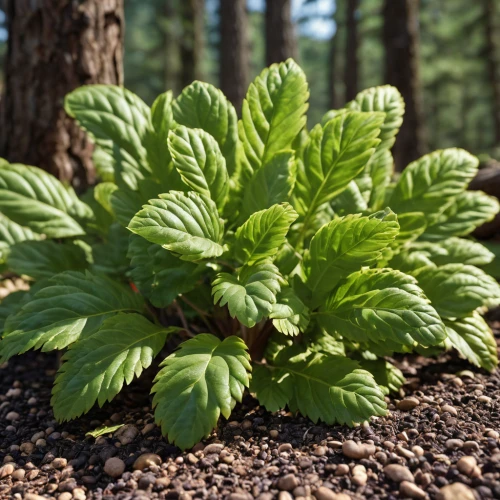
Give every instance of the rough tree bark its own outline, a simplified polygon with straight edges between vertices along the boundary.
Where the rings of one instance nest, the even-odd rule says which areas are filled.
[[[219,73],[221,89],[228,98],[234,105],[239,112],[247,89],[249,74],[249,62],[246,0],[220,0],[220,68]]]
[[[493,96],[493,104],[492,108],[494,123],[495,144],[500,144],[500,86],[499,55],[497,51],[495,35],[497,27],[495,22],[496,18],[496,9],[495,0],[484,0],[484,7],[486,34],[486,54],[488,65],[489,78]]]
[[[345,73],[344,77],[345,83],[345,100],[348,102],[354,99],[359,90],[358,85],[358,48],[359,44],[358,35],[358,25],[356,15],[359,5],[359,0],[347,0],[346,11],[346,34],[345,57]]]
[[[266,63],[268,66],[273,63],[285,61],[286,59],[291,57],[297,60],[298,56],[298,51],[294,29],[291,14],[291,0],[266,0],[265,24],[266,46]]]
[[[180,42],[180,62],[181,66],[180,77],[180,81],[182,88],[188,85],[194,81],[203,79],[202,68],[202,62],[204,47],[204,0],[180,0],[179,5],[180,15],[183,32]]]
[[[82,85],[97,83],[122,84],[123,0],[7,0],[8,40],[5,69],[5,84],[0,108],[0,155],[10,161],[36,165],[52,173],[64,181],[71,182],[77,187],[93,183],[95,175],[91,159],[93,147],[82,131],[64,112],[63,103],[65,94]]]
[[[385,0],[383,12],[384,19],[383,36],[385,51],[385,83],[396,86],[402,94],[406,106],[404,120],[393,151],[397,170],[401,170],[410,162],[418,158],[426,152],[422,94],[419,66],[419,22],[418,18],[419,0]]]

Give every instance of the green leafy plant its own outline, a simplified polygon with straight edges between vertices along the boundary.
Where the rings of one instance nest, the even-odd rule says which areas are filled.
[[[303,71],[291,60],[266,68],[251,84],[238,121],[236,111],[221,92],[209,84],[194,81],[175,100],[169,91],[159,96],[150,110],[139,98],[121,87],[98,85],[82,87],[67,95],[66,108],[96,144],[95,163],[102,181],[79,199],[72,190],[38,168],[0,163],[0,251],[5,272],[31,280],[31,290],[13,293],[0,304],[1,361],[31,349],[65,350],[53,392],[54,415],[61,421],[74,418],[110,400],[154,361],[169,339],[185,340],[161,362],[152,390],[156,419],[164,434],[181,448],[189,448],[213,430],[221,414],[227,418],[247,388],[270,412],[286,407],[313,420],[350,425],[387,412],[384,396],[402,386],[405,377],[389,360],[394,353],[417,352],[430,355],[453,347],[475,365],[491,370],[498,364],[492,333],[479,312],[500,302],[500,287],[480,267],[490,263],[494,255],[467,235],[498,212],[498,202],[482,193],[465,191],[477,168],[477,160],[463,150],[449,149],[425,155],[395,177],[390,151],[403,118],[404,104],[395,87],[370,88],[341,110],[332,110],[310,132],[305,123],[309,91]]]

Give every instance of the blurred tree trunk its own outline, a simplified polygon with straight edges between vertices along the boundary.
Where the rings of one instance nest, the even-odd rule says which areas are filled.
[[[246,93],[249,76],[249,58],[247,30],[247,21],[246,0],[220,0],[220,88],[240,113],[241,105]]]
[[[95,173],[91,159],[93,147],[82,130],[65,113],[63,107],[64,95],[81,85],[97,83],[121,84],[123,79],[122,62],[123,0],[61,0],[55,1],[29,0],[7,0],[8,45],[5,63],[5,84],[1,101],[0,122],[0,155],[10,161],[36,165],[52,173],[64,181],[72,182],[76,187],[94,183]]]
[[[176,27],[179,22],[176,8],[176,4],[174,0],[164,0],[163,14],[164,18],[163,30],[164,40],[162,53],[164,58],[164,82],[166,90],[172,90],[175,96],[180,92],[179,71],[180,62],[179,59],[179,46],[176,35]]]
[[[281,62],[291,57],[297,60],[298,56],[298,49],[291,14],[291,0],[266,0],[265,24],[266,46],[266,65],[271,65],[272,63]]]
[[[346,9],[346,35],[345,58],[345,73],[344,77],[345,83],[345,100],[348,102],[355,98],[358,91],[358,48],[359,44],[358,33],[358,25],[356,15],[359,5],[359,0],[347,0]]]
[[[405,101],[405,116],[393,151],[397,170],[401,170],[409,163],[424,154],[426,150],[425,141],[424,119],[419,66],[419,0],[385,0],[383,14],[384,18],[383,39],[385,50],[385,83],[393,85],[399,89]]]
[[[180,82],[182,88],[190,84],[195,80],[203,80],[202,64],[204,48],[204,0],[181,0],[179,4],[179,9],[183,32],[180,43],[180,62],[181,66],[180,75]]]
[[[341,48],[340,44],[341,38],[341,30],[343,23],[342,17],[340,11],[340,2],[337,1],[335,7],[335,11],[333,15],[333,20],[335,24],[335,33],[331,36],[329,51],[329,62],[328,73],[329,109],[337,109],[342,107],[342,101],[338,86],[339,82],[339,70],[338,72],[339,64],[338,55]]]
[[[486,53],[490,83],[493,95],[493,106],[492,108],[494,120],[494,124],[495,144],[500,144],[500,76],[499,65],[495,36],[497,27],[495,22],[496,11],[495,0],[484,0],[485,19],[486,27]]]

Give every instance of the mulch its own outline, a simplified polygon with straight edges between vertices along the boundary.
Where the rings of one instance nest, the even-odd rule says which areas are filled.
[[[155,369],[148,370],[112,402],[74,421],[59,424],[54,419],[50,404],[50,393],[58,360],[54,354],[27,353],[0,367],[0,498],[35,500],[52,497],[59,500],[168,498],[184,500],[195,498],[242,500],[256,498],[263,500],[317,499],[322,500],[425,498],[447,500],[500,498],[500,377],[498,373],[487,374],[450,353],[431,360],[416,356],[399,357],[396,361],[409,381],[399,393],[389,398],[389,415],[354,428],[318,424],[284,411],[273,414],[264,410],[250,395],[236,407],[230,421],[221,420],[219,426],[209,438],[185,452],[168,443],[154,423],[149,388]],[[94,438],[85,434],[103,424],[109,425],[126,424],[113,434]],[[500,323],[493,323],[498,335]]]

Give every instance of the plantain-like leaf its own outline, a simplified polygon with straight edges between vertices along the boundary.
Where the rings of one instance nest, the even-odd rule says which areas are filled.
[[[277,302],[273,305],[272,310],[269,316],[273,321],[273,326],[282,334],[294,336],[306,331],[310,319],[309,310],[296,294],[292,288],[288,287],[283,287],[277,296]]]
[[[13,245],[20,242],[30,240],[37,240],[41,238],[41,235],[33,232],[30,228],[22,226],[14,222],[0,213],[0,266],[6,261],[9,252],[9,248]]]
[[[42,241],[26,241],[15,244],[11,247],[7,261],[7,265],[10,270],[19,275],[24,275],[32,278],[38,280],[51,277],[56,274],[66,271],[84,271],[88,266],[88,262],[84,250],[76,244],[59,244],[50,240],[44,240]]]
[[[176,122],[187,127],[202,129],[215,138],[225,159],[228,172],[231,177],[239,172],[238,147],[238,124],[236,110],[220,90],[208,83],[195,81],[184,89],[178,98],[174,101],[173,108],[174,118]]]
[[[413,162],[404,169],[395,187],[388,204],[396,213],[423,212],[430,218],[437,218],[440,212],[444,210],[452,198],[461,193],[476,174],[478,165],[478,159],[461,149],[452,148],[438,151],[428,154]]]
[[[411,249],[425,254],[432,262],[438,266],[455,263],[458,264],[465,264],[477,266],[482,266],[490,263],[496,256],[481,243],[475,241],[456,237],[451,237],[442,241],[433,243],[429,242],[417,242],[412,245]]]
[[[106,318],[119,312],[143,312],[143,299],[129,288],[103,276],[67,271],[52,277],[16,315],[9,318],[5,326],[4,336],[0,343],[0,358],[4,361],[15,355],[34,349],[41,349],[45,352],[56,349],[62,349],[81,338],[92,334]]]
[[[259,402],[263,406],[270,412],[275,412],[286,407],[293,394],[293,377],[288,373],[278,368],[267,365],[255,365],[252,372],[252,376],[250,384],[250,392]]]
[[[213,199],[220,211],[223,208],[228,190],[228,176],[225,160],[220,151],[218,143],[210,134],[201,129],[190,129],[180,126],[169,132],[168,145],[175,167],[183,180],[193,191]]]
[[[102,407],[105,402],[110,401],[122,390],[124,384],[130,384],[135,377],[139,377],[144,369],[148,368],[163,346],[168,335],[178,330],[174,327],[166,329],[161,326],[155,325],[139,314],[130,314],[120,313],[105,320],[97,332],[90,336],[72,344],[62,359],[63,363],[56,378],[51,401],[56,419],[60,421],[66,421],[78,417],[92,408],[96,402]]]
[[[16,164],[0,163],[0,210],[2,214],[21,226],[25,226],[37,233],[42,233],[51,238],[62,238],[76,236],[84,234],[84,230],[72,214],[76,215],[81,213],[77,207],[80,203],[72,190],[66,187],[53,176],[38,168],[34,167]]]
[[[330,201],[345,189],[348,185],[363,169],[370,159],[380,141],[378,137],[384,118],[383,113],[365,113],[352,111],[341,114],[331,120],[322,128],[319,124],[310,132],[309,141],[304,152],[304,168],[298,170],[298,180],[296,186],[295,195],[298,201],[297,211],[304,216],[304,226],[307,227],[311,219],[321,205]]]
[[[404,249],[389,260],[389,264],[391,268],[396,269],[404,273],[411,274],[418,269],[428,266],[436,266],[430,259],[426,252],[417,251],[413,251],[410,249]]]
[[[460,354],[473,364],[492,372],[498,365],[497,345],[493,334],[490,328],[483,318],[477,312],[473,314],[455,321],[445,320],[448,337],[447,341],[458,350]]]
[[[410,346],[417,344],[428,346],[439,344],[446,336],[443,324],[436,310],[428,303],[413,277],[391,269],[370,269],[351,274],[329,297],[316,316],[321,326],[330,334],[339,334],[348,339],[357,342],[371,341],[382,344],[389,342]]]
[[[285,62],[272,65],[261,72],[250,85],[242,107],[242,115],[239,125],[239,136],[243,146],[247,162],[253,173],[271,161],[274,155],[280,151],[291,148],[293,142],[305,125],[309,94],[305,75],[302,70],[291,58]]]
[[[276,364],[280,371],[280,378],[286,375],[292,379],[286,385],[293,390],[288,393],[289,399],[287,404],[291,411],[298,411],[316,423],[320,420],[330,425],[335,423],[351,425],[364,421],[375,415],[385,415],[386,407],[383,394],[370,373],[361,369],[357,362],[342,356],[325,355],[315,352],[305,355],[287,356],[287,349],[283,349],[280,353]],[[268,384],[277,383],[273,380],[269,380]]]
[[[223,221],[219,218],[216,205],[209,197],[192,192],[185,193],[172,191],[164,195],[160,195],[160,199],[153,199],[133,217],[128,227],[132,232],[141,236],[150,242],[158,244],[179,255],[182,260],[193,261],[220,256],[224,250],[221,244],[223,233]]]
[[[243,264],[254,264],[259,261],[275,256],[279,249],[286,241],[286,236],[289,230],[290,226],[296,219],[298,215],[289,204],[285,203],[280,205],[274,205],[268,209],[257,212],[251,215],[249,219],[241,226],[237,229],[234,245],[234,253],[236,258]]]
[[[392,392],[397,392],[405,384],[406,380],[402,372],[395,366],[391,363],[382,359],[378,359],[370,360],[364,359],[359,361],[361,367],[371,373],[379,387],[382,391],[384,395],[388,395]]]
[[[440,315],[446,318],[462,318],[469,315],[475,310],[481,307],[490,307],[500,304],[500,286],[493,278],[474,266],[461,264],[449,264],[439,267],[423,267],[411,273],[417,278],[418,282]]]
[[[93,244],[91,248],[92,254],[92,264],[90,268],[91,272],[97,274],[102,273],[121,278],[128,270],[130,266],[130,261],[127,256],[128,244],[130,232],[116,222],[110,225],[108,232],[104,241]]]
[[[455,198],[433,224],[429,226],[423,235],[422,239],[433,241],[437,241],[444,240],[452,236],[465,236],[481,225],[493,219],[499,210],[499,204],[497,199],[482,192],[478,191],[464,191]]]
[[[140,98],[131,92],[119,86],[98,84],[80,87],[65,96],[65,110],[71,117],[75,118],[80,126],[87,131],[95,143],[113,156],[115,160],[122,156],[126,157],[128,163],[134,168],[147,171],[147,154],[143,142],[148,132],[152,129],[150,109]]]
[[[343,216],[348,214],[361,213],[367,211],[368,205],[356,181],[357,180],[352,180],[347,186],[345,190],[343,191],[332,200],[331,205],[336,215]]]
[[[131,270],[129,276],[140,291],[156,307],[161,308],[169,306],[177,296],[192,291],[200,280],[202,273],[208,270],[205,265],[181,260],[170,252],[159,245],[151,243],[136,235],[130,235],[130,241],[128,251],[128,255],[130,259]]]
[[[241,217],[243,221],[249,217],[254,213],[269,208],[273,205],[289,201],[293,189],[295,184],[297,172],[297,164],[292,151],[282,151],[275,154],[270,161],[256,172],[245,187],[243,197],[241,209]]]
[[[212,285],[212,293],[215,303],[222,307],[227,304],[231,317],[235,317],[245,326],[252,327],[265,317],[269,316],[276,301],[276,296],[280,289],[283,280],[277,268],[272,264],[266,262],[252,266],[245,266],[240,269],[237,276],[229,273],[218,273]]]
[[[220,414],[228,419],[236,402],[241,402],[245,387],[249,387],[249,374],[251,367],[245,343],[234,335],[221,342],[214,335],[200,334],[194,338],[184,342],[176,352],[165,359],[161,364],[162,368],[156,377],[152,391],[154,395],[155,418],[163,433],[172,442],[182,449],[189,448],[208,435],[217,424]]]
[[[308,259],[305,265],[307,286],[315,293],[319,295],[324,294],[334,289],[341,279],[364,266],[369,266],[377,262],[381,255],[381,251],[393,242],[398,233],[399,227],[396,216],[389,208],[366,217],[358,215],[349,215],[345,217],[336,219],[321,228],[311,240]]]
[[[281,246],[276,255],[274,260],[274,264],[278,267],[282,275],[288,275],[292,274],[295,269],[302,259],[302,257],[300,253],[296,251],[294,247],[287,241],[285,244]]]

